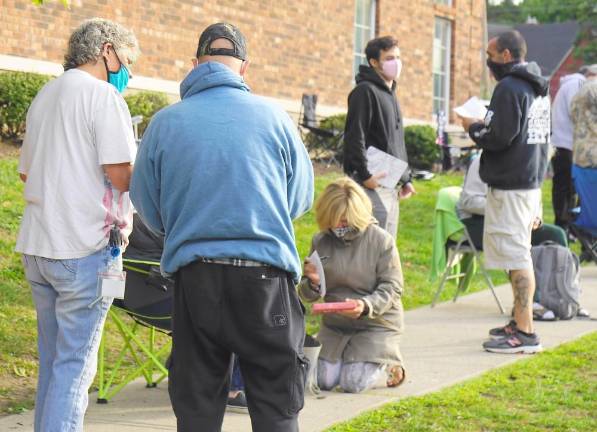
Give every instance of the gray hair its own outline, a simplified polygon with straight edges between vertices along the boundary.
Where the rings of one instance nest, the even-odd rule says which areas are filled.
[[[136,60],[140,53],[138,42],[133,32],[118,23],[104,19],[98,18],[93,18],[83,22],[72,34],[69,39],[68,48],[63,64],[65,71],[97,60],[101,54],[103,46],[107,43],[111,43],[123,63],[128,64],[127,60],[132,62]]]
[[[582,66],[579,70],[579,74],[580,73],[586,76],[592,76],[597,75],[597,64],[594,64],[590,65],[586,65]]]

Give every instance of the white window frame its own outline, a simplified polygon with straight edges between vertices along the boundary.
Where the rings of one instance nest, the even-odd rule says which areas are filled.
[[[366,56],[364,52],[367,42],[375,37],[376,29],[376,20],[377,0],[371,0],[370,11],[370,22],[367,24],[357,22],[358,18],[357,11],[359,7],[359,3],[367,0],[355,0],[354,24],[353,31],[353,78],[358,72],[358,66],[362,64],[367,64]],[[361,47],[357,47],[357,33],[363,30],[369,30],[369,37],[362,41],[364,45]]]
[[[432,55],[433,59],[432,85],[433,101],[433,115],[435,119],[437,114],[436,105],[437,100],[443,101],[443,109],[445,116],[449,115],[450,99],[451,63],[451,54],[452,34],[453,24],[451,20],[436,16],[434,20],[433,51]],[[441,27],[445,30],[447,30],[446,46],[441,45],[442,41],[435,32],[436,26],[438,20],[448,25]],[[444,95],[438,96],[435,92],[435,79],[437,75],[440,75],[443,82]],[[436,55],[435,54],[438,47],[442,52],[443,58],[444,60],[445,70],[438,70],[439,66],[435,64]]]

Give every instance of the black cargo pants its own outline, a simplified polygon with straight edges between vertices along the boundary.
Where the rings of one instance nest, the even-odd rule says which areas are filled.
[[[294,284],[287,272],[271,267],[240,267],[211,263],[195,262],[179,270],[177,274],[174,296],[173,319],[173,343],[169,379],[169,394],[176,417],[179,432],[217,432],[221,430],[229,386],[229,367],[232,353],[237,353],[243,377],[253,432],[298,432],[298,413],[304,404],[304,386],[308,364],[303,354],[305,328],[304,317]]]

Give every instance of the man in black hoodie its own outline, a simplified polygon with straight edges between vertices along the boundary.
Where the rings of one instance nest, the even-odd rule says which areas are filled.
[[[360,66],[356,79],[357,84],[348,97],[348,109],[344,139],[344,172],[363,186],[373,205],[373,214],[382,228],[389,232],[396,238],[398,222],[398,198],[406,199],[416,192],[411,182],[411,174],[408,168],[402,176],[397,189],[388,189],[380,186],[378,182],[386,173],[370,173],[367,167],[367,148],[372,146],[408,163],[404,139],[404,131],[402,115],[395,91],[402,66],[398,44],[394,38],[387,36],[374,39],[368,42],[365,52],[369,64]]]
[[[539,67],[533,63],[525,63],[526,43],[518,31],[508,31],[488,41],[487,64],[498,83],[494,91],[485,120],[463,119],[463,126],[478,146],[483,149],[480,165],[480,177],[489,186],[487,198],[483,241],[486,264],[489,268],[503,269],[509,272],[514,295],[514,318],[506,326],[489,330],[491,340],[482,345],[487,351],[503,353],[534,353],[542,350],[539,338],[534,332],[532,317],[532,301],[535,288],[535,282],[530,252],[531,242],[531,232],[537,216],[541,215],[541,187],[547,166],[550,131],[550,105],[548,97],[548,81],[541,77]]]

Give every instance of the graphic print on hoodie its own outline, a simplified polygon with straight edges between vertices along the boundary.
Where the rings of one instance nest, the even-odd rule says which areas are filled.
[[[548,96],[548,81],[540,75],[540,70],[536,63],[522,63],[514,66],[498,84],[495,89],[484,122],[472,124],[468,134],[478,146],[484,150],[481,157],[480,172],[481,179],[491,187],[504,190],[527,189],[536,189],[542,184],[547,166],[548,145],[550,141],[550,104]]]

